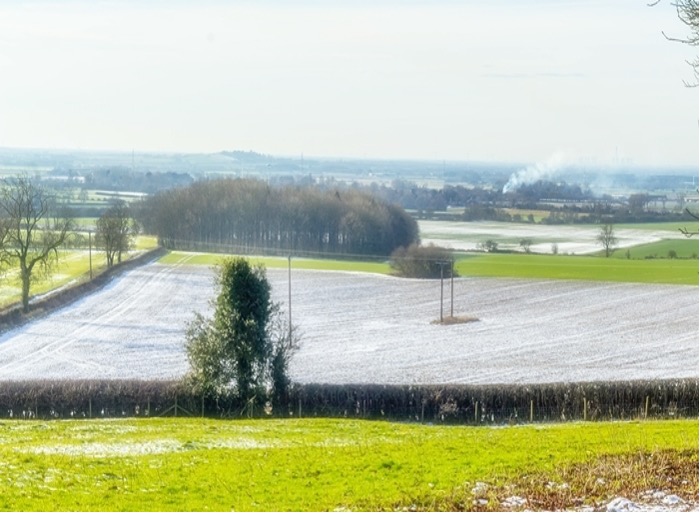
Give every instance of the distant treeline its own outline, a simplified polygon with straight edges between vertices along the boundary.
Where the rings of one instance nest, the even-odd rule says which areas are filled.
[[[338,385],[295,384],[282,404],[246,406],[238,399],[219,398],[215,399],[197,396],[180,381],[95,380],[91,381],[69,380],[9,381],[0,382],[0,418],[42,419],[63,418],[177,416],[227,417],[343,417],[403,421],[460,424],[515,424],[535,422],[592,421],[691,418],[698,418],[698,378],[682,379],[516,385]]]
[[[487,220],[506,222],[535,222],[534,217],[529,218],[508,213],[507,209],[512,208],[520,210],[548,211],[549,215],[540,221],[546,224],[600,223],[605,220],[620,223],[653,222],[676,222],[690,219],[682,209],[683,205],[682,196],[677,195],[675,200],[665,199],[661,210],[649,208],[654,197],[643,193],[631,194],[627,200],[615,199],[608,195],[597,196],[590,189],[560,181],[539,180],[532,183],[521,185],[512,191],[504,194],[500,188],[486,187],[470,187],[447,185],[439,189],[422,186],[403,180],[395,180],[389,185],[372,184],[367,186],[356,184],[356,188],[416,212],[418,218],[437,218],[468,221]],[[453,210],[449,215],[445,213],[449,207]],[[455,208],[464,208],[460,214]]]
[[[103,189],[111,191],[129,191],[149,193],[153,193],[157,191],[191,184],[194,180],[192,176],[186,173],[166,172],[136,171],[123,166],[114,166],[93,169],[88,171],[71,169],[65,169],[58,167],[53,169],[50,176],[40,179],[44,185],[58,188],[79,186],[88,189]]]
[[[325,253],[382,256],[389,256],[394,249],[419,241],[419,231],[416,221],[399,206],[377,198],[369,193],[348,189],[323,191],[314,187],[294,187],[274,188],[260,180],[227,178],[199,181],[186,187],[159,192],[142,203],[138,211],[145,231],[157,235],[161,244],[172,249],[207,249],[219,246],[228,246],[240,252],[285,253],[299,251],[310,253]]]

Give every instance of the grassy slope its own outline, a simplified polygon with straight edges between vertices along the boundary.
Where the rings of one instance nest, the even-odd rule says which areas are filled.
[[[34,275],[30,292],[32,296],[40,295],[61,287],[73,281],[79,280],[88,276],[90,268],[90,257],[87,250],[76,251],[72,250],[59,250],[58,263],[54,265],[49,275],[44,275],[38,272]],[[5,270],[0,284],[0,307],[5,307],[21,301],[21,283],[18,266]],[[138,251],[156,248],[156,238],[148,235],[142,235],[137,237],[134,249]],[[92,256],[92,262],[93,272],[98,272],[106,267],[106,258],[104,252],[93,249]]]
[[[477,481],[506,485],[528,473],[554,479],[574,463],[593,463],[605,455],[635,455],[667,449],[696,454],[698,447],[698,421],[588,423],[511,427],[452,427],[351,420],[308,419],[304,420],[230,421],[199,419],[134,419],[40,422],[10,421],[0,422],[3,438],[0,442],[0,510],[85,511],[181,511],[210,510],[265,511],[270,510],[323,511],[343,507],[358,510],[394,509],[417,503],[420,508],[446,508],[457,496],[470,502],[470,489]],[[146,445],[162,452],[149,454],[124,453]],[[597,496],[610,498],[618,493],[599,492]],[[697,489],[697,475],[689,488]]]

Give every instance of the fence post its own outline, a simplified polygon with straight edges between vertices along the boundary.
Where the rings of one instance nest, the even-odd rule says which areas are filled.
[[[532,423],[534,419],[534,401],[532,398],[530,401],[530,423]]]
[[[583,420],[586,421],[587,419],[587,401],[585,395],[583,398]]]
[[[474,415],[475,423],[478,424],[478,414],[479,402],[477,401],[475,402]]]
[[[647,394],[645,401],[645,407],[644,416],[645,420],[648,416],[648,414],[650,398]]]
[[[298,418],[301,418],[302,416],[302,403],[301,396],[299,396],[298,403]]]
[[[421,400],[421,414],[420,421],[423,422],[424,420],[424,416],[425,402],[422,398]]]
[[[201,405],[201,417],[204,418],[204,396],[202,396]]]
[[[148,399],[147,402],[147,416],[149,416],[151,415],[150,408],[150,399]]]

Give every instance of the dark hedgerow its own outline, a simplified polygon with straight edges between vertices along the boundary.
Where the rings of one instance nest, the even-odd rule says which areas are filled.
[[[453,274],[454,261],[451,250],[433,245],[423,246],[417,244],[413,244],[407,247],[400,247],[393,252],[391,256],[391,266],[400,276],[414,278],[439,278],[442,276],[446,278]]]
[[[513,385],[328,385],[312,384],[294,385],[283,402],[273,406],[259,407],[251,413],[234,397],[209,398],[196,395],[181,381],[106,380],[102,381],[0,381],[0,418],[60,418],[177,416],[238,417],[244,416],[265,417],[343,417],[459,424],[516,424],[532,422],[558,422],[578,420],[602,421],[609,420],[698,418],[698,378],[664,380]]]

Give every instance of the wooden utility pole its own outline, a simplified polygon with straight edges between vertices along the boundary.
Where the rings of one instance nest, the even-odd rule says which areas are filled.
[[[444,262],[440,262],[440,267],[441,273],[440,280],[441,278],[440,289],[440,322],[443,322],[443,270]]]
[[[454,316],[453,310],[454,306],[454,259],[451,259],[450,266],[451,264],[450,274],[451,272],[450,280],[451,278],[451,304],[450,317],[453,318]]]
[[[288,317],[289,321],[289,326],[288,330],[289,334],[289,344],[291,347],[292,341],[292,298],[291,275],[291,255],[288,255],[288,291],[289,313]]]
[[[92,261],[91,242],[91,236],[92,230],[88,229],[88,233],[89,251],[89,267],[90,279],[93,279]]]

